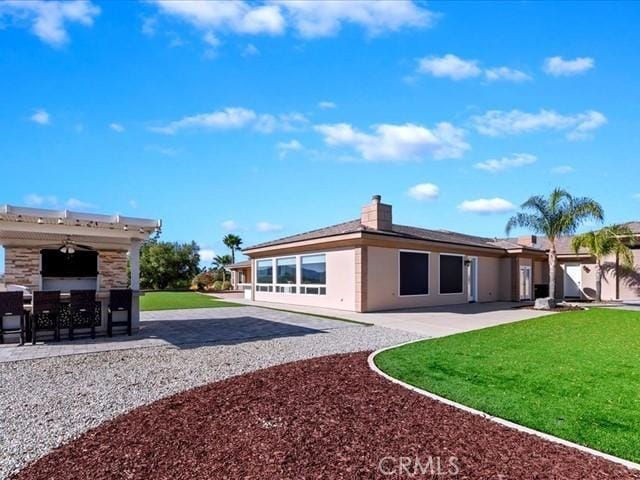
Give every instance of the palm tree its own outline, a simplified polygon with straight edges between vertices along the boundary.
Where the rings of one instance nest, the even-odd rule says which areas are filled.
[[[242,243],[242,239],[238,235],[232,234],[227,234],[223,239],[224,245],[228,247],[231,251],[231,255],[232,263],[235,263],[235,251],[240,248]]]
[[[555,298],[556,288],[557,253],[556,242],[559,237],[573,234],[581,224],[587,220],[592,219],[599,221],[603,220],[604,214],[601,205],[592,199],[587,197],[576,198],[561,188],[555,188],[547,198],[540,196],[532,196],[520,206],[522,211],[510,218],[506,226],[507,236],[516,227],[526,228],[537,234],[546,236],[549,243],[548,257],[549,261],[549,294],[551,298]]]
[[[582,249],[586,250],[596,261],[596,301],[601,302],[603,267],[602,263],[605,257],[616,254],[616,277],[619,263],[626,268],[634,268],[634,258],[633,253],[629,247],[630,241],[633,241],[633,233],[630,228],[624,225],[613,225],[596,231],[591,231],[575,236],[572,241],[572,247],[576,255]]]
[[[223,278],[223,282],[226,281],[226,267],[233,263],[232,257],[227,254],[223,255],[218,255],[214,258],[212,263],[215,269],[216,270],[222,273]]]

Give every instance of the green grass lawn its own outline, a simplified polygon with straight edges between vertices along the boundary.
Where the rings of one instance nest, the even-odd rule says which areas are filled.
[[[193,292],[168,292],[149,292],[140,298],[140,306],[142,311],[181,309],[203,308],[226,307],[240,306],[238,304],[227,302],[205,295]]]
[[[383,371],[406,382],[460,403],[532,428],[636,462],[640,461],[640,312],[604,309],[565,313],[412,344],[381,353],[374,360]]]

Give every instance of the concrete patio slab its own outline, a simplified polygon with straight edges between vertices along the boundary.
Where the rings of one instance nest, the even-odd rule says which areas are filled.
[[[433,307],[427,307],[384,312],[360,313],[338,310],[278,303],[258,302],[236,298],[235,302],[255,306],[293,311],[297,312],[341,318],[352,321],[367,323],[383,327],[406,331],[425,337],[438,337],[544,316],[553,313],[540,311],[524,307],[522,303],[510,302],[479,303]]]

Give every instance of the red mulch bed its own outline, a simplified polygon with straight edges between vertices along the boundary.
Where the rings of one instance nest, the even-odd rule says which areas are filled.
[[[172,479],[282,479],[427,478],[486,479],[640,479],[640,475],[621,466],[499,425],[416,394],[385,380],[368,369],[365,352],[327,357],[284,365],[229,379],[179,394],[137,409],[88,432],[30,465],[16,475],[16,479]],[[399,469],[400,461],[404,463],[414,477]],[[385,475],[380,469],[380,460],[385,472],[400,471],[399,475]]]

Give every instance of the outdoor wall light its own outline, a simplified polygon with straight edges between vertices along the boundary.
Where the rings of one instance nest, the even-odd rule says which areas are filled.
[[[68,238],[67,238],[64,243],[59,249],[59,251],[65,254],[70,255],[74,254],[76,250],[74,245],[72,241]]]
[[[468,260],[468,259],[464,261],[464,265],[467,266],[471,265],[471,260]]]

